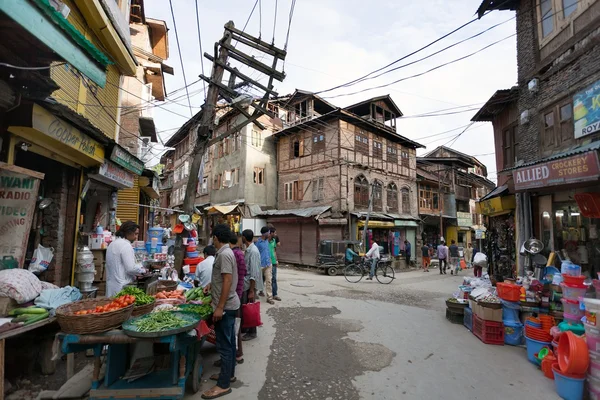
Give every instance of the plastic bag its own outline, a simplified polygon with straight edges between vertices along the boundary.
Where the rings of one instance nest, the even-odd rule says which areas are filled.
[[[241,322],[241,318],[235,318],[234,328],[235,332],[235,336],[236,350],[239,350],[238,345],[238,337],[240,330]]]
[[[479,266],[485,266],[483,265],[487,263],[487,257],[484,253],[480,252],[476,253],[473,260],[473,264]]]
[[[463,259],[461,259],[460,262],[460,267],[462,270],[467,269],[467,264],[465,260]]]
[[[253,328],[258,327],[262,325],[260,310],[260,302],[256,302],[254,303],[242,304],[242,328]]]
[[[39,274],[47,270],[53,258],[54,249],[50,247],[47,248],[40,245],[39,244],[36,250],[35,250],[30,264],[28,268],[29,271],[35,274]]]

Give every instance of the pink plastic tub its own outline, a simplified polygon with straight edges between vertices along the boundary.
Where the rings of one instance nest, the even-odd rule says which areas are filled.
[[[584,315],[585,311],[580,308],[580,304],[579,300],[573,300],[565,298],[562,298],[561,300],[563,304],[563,309],[565,313],[581,318]]]
[[[592,326],[591,326],[586,323],[584,325],[586,336],[586,340],[588,347],[590,351],[590,357],[592,354],[591,352],[598,352],[596,360],[600,368],[600,331]],[[600,374],[598,374],[599,379],[600,378]]]

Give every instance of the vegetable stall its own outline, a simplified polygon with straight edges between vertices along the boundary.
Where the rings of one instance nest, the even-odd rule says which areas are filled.
[[[112,399],[182,399],[186,391],[194,393],[199,390],[202,370],[202,360],[200,349],[209,331],[205,321],[212,316],[211,298],[192,288],[186,294],[181,290],[162,291],[152,296],[135,287],[126,287],[112,299],[87,299],[67,304],[57,309],[56,315],[61,328],[60,338],[62,353],[69,354],[91,350],[95,356],[91,390],[89,394],[89,400]]]

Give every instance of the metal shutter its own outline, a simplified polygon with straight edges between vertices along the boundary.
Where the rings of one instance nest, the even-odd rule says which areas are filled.
[[[140,190],[139,185],[139,177],[135,175],[134,181],[134,185],[132,188],[122,189],[118,191],[118,200],[116,213],[117,217],[122,223],[128,220],[138,223],[138,217],[139,205],[138,207]]]

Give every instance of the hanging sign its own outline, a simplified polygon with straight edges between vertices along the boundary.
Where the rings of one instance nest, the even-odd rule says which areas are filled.
[[[515,190],[521,190],[570,184],[581,182],[597,180],[600,176],[600,170],[598,156],[596,151],[590,151],[585,153],[517,169],[513,173],[513,177],[515,185]]]
[[[600,81],[598,81],[589,86],[582,91],[575,94],[573,100],[574,126],[575,138],[580,138],[594,133],[600,131]]]
[[[95,179],[120,189],[131,188],[134,184],[134,175],[113,163],[106,160],[98,169],[97,174],[90,174],[89,176]]]
[[[115,145],[111,153],[110,160],[124,168],[138,175],[141,175],[144,169],[144,163],[140,160],[121,147],[117,145]]]
[[[27,245],[34,215],[40,181],[45,175],[40,173],[0,162],[0,259],[5,265],[10,264],[14,259],[19,267],[23,267]]]

